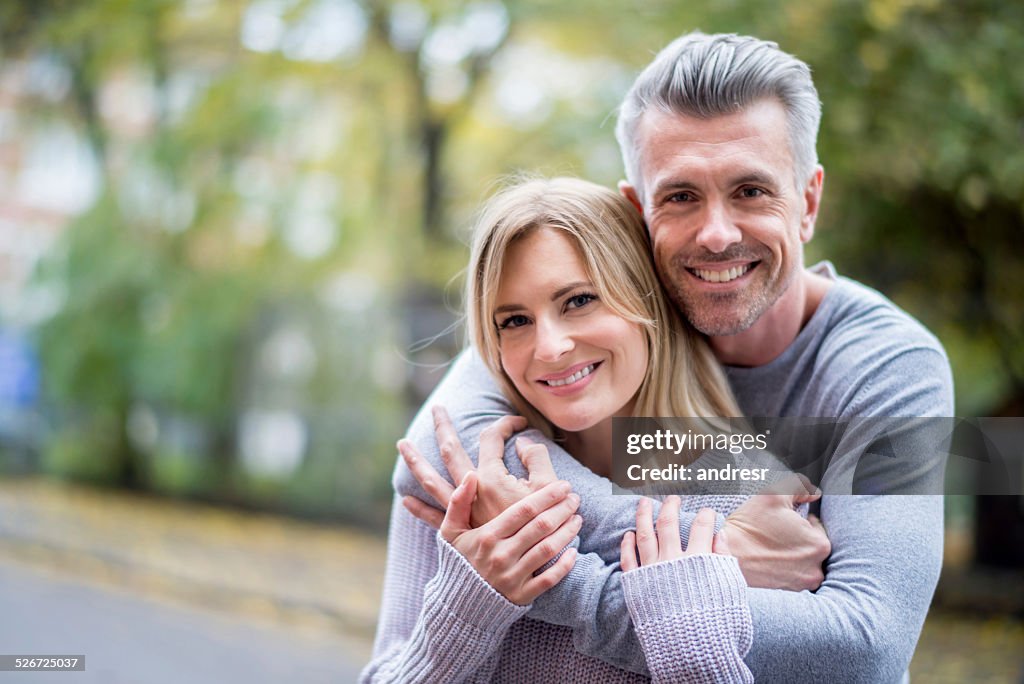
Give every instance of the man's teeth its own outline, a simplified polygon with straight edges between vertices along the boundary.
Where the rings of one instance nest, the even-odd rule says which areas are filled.
[[[577,382],[591,373],[594,369],[596,365],[592,364],[563,379],[545,381],[550,387],[557,387],[572,384]]]
[[[743,266],[737,267],[722,271],[717,271],[698,269],[692,269],[693,273],[703,280],[715,283],[724,282],[728,282],[737,278],[749,271],[752,266],[751,263]]]

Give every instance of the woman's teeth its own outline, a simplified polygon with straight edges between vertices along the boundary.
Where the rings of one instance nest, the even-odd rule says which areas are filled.
[[[562,379],[545,381],[550,387],[557,387],[572,384],[589,375],[595,369],[595,364],[591,364],[578,371],[572,375]]]
[[[724,282],[728,282],[741,276],[750,270],[753,264],[746,264],[746,265],[722,271],[716,271],[700,269],[690,269],[693,273],[703,280],[715,283]]]

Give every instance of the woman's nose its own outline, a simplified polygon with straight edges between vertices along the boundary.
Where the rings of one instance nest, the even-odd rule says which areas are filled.
[[[574,348],[573,339],[568,329],[562,322],[542,320],[537,323],[537,337],[535,351],[537,359],[546,362],[556,361],[562,356]]]

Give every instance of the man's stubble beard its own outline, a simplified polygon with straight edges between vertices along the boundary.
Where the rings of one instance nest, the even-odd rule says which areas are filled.
[[[692,276],[681,264],[672,260],[670,279],[663,278],[666,291],[679,312],[698,331],[709,336],[728,336],[740,333],[751,327],[785,292],[793,281],[795,269],[772,282],[750,283],[742,291],[696,294],[684,287],[679,287],[676,283]],[[767,273],[769,264],[766,259],[757,265],[757,271]]]

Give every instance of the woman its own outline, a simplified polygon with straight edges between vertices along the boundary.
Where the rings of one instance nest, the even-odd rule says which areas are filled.
[[[499,193],[487,204],[476,226],[467,286],[468,325],[472,342],[510,400],[534,428],[561,441],[588,469],[605,476],[611,471],[611,418],[636,415],[733,416],[739,414],[721,371],[704,342],[669,309],[651,264],[644,228],[631,205],[614,192],[578,179],[525,182]],[[522,618],[532,601],[569,574],[577,552],[556,553],[571,542],[583,523],[574,513],[579,500],[537,460],[531,471],[548,482],[543,488],[523,488],[520,501],[493,502],[494,497],[478,490],[489,467],[481,448],[480,478],[470,472],[453,492],[437,538],[397,508],[389,540],[389,569],[374,659],[363,674],[366,681],[645,681],[640,677],[575,652],[568,629]],[[678,523],[679,499],[671,496],[659,516],[655,535],[650,502],[637,506],[637,535],[623,538],[621,561],[626,599],[654,680],[672,681],[699,676],[749,682],[751,675],[741,661],[752,637],[744,583],[734,557],[712,552],[713,514],[701,511],[685,551],[681,548]],[[526,424],[507,418],[487,439],[501,440]],[[411,468],[423,467],[410,444],[399,445]],[[716,595],[717,604],[699,598]]]

